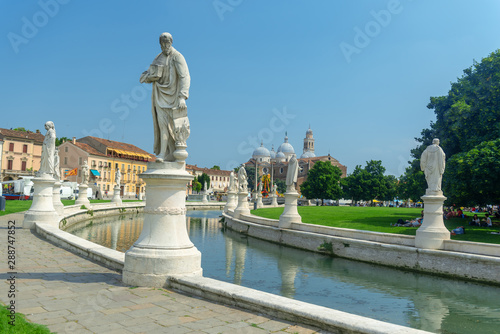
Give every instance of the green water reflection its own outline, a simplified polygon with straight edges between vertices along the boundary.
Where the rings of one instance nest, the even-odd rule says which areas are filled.
[[[438,333],[500,333],[500,288],[496,287],[447,279],[327,256],[278,245],[222,229],[218,222],[220,211],[188,211],[187,224],[191,240],[202,253],[202,265],[205,276],[312,303],[384,321]],[[73,227],[67,231],[83,238],[123,252],[130,248],[142,230],[143,216],[139,214],[95,219]]]

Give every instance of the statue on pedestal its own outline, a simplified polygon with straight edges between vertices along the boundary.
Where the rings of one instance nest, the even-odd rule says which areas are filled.
[[[117,168],[115,175],[115,181],[117,186],[120,187],[121,179],[121,173],[119,168]]]
[[[54,177],[56,181],[60,181],[60,160],[58,152],[58,147],[55,148],[54,159]]]
[[[47,131],[43,143],[42,147],[41,162],[41,166],[38,172],[38,175],[47,174],[54,175],[55,173],[54,162],[56,133],[53,121],[49,121],[45,123],[45,128]]]
[[[229,191],[236,192],[237,192],[237,186],[235,176],[233,171],[231,171],[230,176],[229,187]]]
[[[152,63],[147,71],[143,72],[140,78],[140,83],[152,83],[153,87],[152,96],[152,112],[154,127],[154,153],[159,157],[158,162],[167,161],[183,161],[187,158],[186,145],[185,143],[189,135],[189,121],[187,115],[187,108],[185,100],[189,98],[190,78],[187,64],[182,54],[172,47],[173,37],[168,33],[161,33],[159,40],[162,52],[156,56]],[[177,154],[173,153],[177,150]]]
[[[207,193],[208,193],[208,190],[207,183],[205,180],[204,185],[204,192]]]
[[[248,187],[247,174],[244,165],[243,165],[239,168],[238,173],[238,181],[240,189],[240,192],[248,192]]]
[[[275,184],[273,184],[272,189],[272,195],[275,196],[277,195],[277,185]]]
[[[89,170],[86,159],[83,163],[83,164],[81,167],[82,179],[81,184],[86,185],[88,185],[89,177]]]
[[[433,139],[433,143],[426,148],[421,157],[421,169],[424,173],[428,185],[427,192],[434,193],[436,194],[441,192],[441,188],[442,176],[444,172],[445,168],[445,154],[439,145],[439,139]]]
[[[298,170],[298,161],[294,155],[290,160],[288,164],[287,176],[286,177],[287,192],[295,192],[295,183],[297,182]]]

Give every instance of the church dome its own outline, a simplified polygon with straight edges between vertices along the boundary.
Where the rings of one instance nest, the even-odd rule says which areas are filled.
[[[300,158],[302,159],[305,158],[312,158],[316,157],[314,153],[310,151],[307,151],[303,153]]]
[[[313,135],[313,132],[310,127],[306,132],[306,135],[311,134],[309,135]]]
[[[274,150],[274,146],[272,146],[272,150],[270,152],[270,159],[276,159],[276,152]]]
[[[254,159],[263,158],[268,158],[270,157],[270,153],[268,149],[264,147],[262,142],[261,141],[261,146],[254,150],[253,154],[252,152],[252,156]]]
[[[278,152],[282,152],[286,154],[295,154],[293,146],[288,142],[288,138],[286,134],[284,141],[285,142],[281,144],[278,149]]]
[[[279,162],[281,162],[285,160],[286,158],[285,154],[282,152],[278,152],[276,155],[276,160]]]

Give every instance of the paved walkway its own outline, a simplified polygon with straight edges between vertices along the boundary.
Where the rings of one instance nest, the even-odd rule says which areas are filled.
[[[15,284],[17,292],[15,298],[17,312],[25,314],[30,321],[48,326],[51,331],[59,333],[149,333],[250,333],[327,333],[314,328],[272,318],[258,314],[188,296],[171,290],[147,288],[131,288],[121,283],[121,274],[56,246],[40,238],[29,230],[15,229],[15,236],[17,280]],[[18,227],[22,226],[23,214],[13,214],[0,217],[0,301],[5,304],[9,303],[7,277],[7,228],[8,220],[13,220]]]

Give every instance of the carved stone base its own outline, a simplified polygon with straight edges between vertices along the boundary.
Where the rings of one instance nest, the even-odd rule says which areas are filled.
[[[271,206],[273,207],[277,207],[278,205],[277,199],[277,195],[275,194],[270,195],[272,196],[271,199],[272,197]]]
[[[234,211],[234,218],[239,218],[242,214],[249,215],[250,211],[247,198],[248,194],[247,192],[239,192],[238,195],[238,201],[237,206]]]
[[[49,174],[43,174],[33,179],[34,187],[34,192],[32,204],[29,210],[24,214],[23,228],[34,228],[35,221],[49,224],[55,227],[59,228],[59,216],[54,208],[53,199],[53,188],[55,181]]]
[[[423,195],[422,199],[424,203],[424,217],[422,226],[419,227],[416,233],[415,243],[415,247],[427,249],[443,249],[443,240],[450,240],[450,231],[447,230],[444,224],[443,217],[443,202],[447,199],[442,195]]]
[[[262,199],[262,194],[259,192],[257,195],[257,208],[263,208],[264,206]]]
[[[228,193],[228,197],[226,205],[224,208],[224,212],[226,212],[226,214],[229,210],[233,211],[236,208],[237,204],[237,195],[236,191],[229,191]]]
[[[120,196],[120,187],[117,185],[115,185],[113,189],[113,196],[111,202],[111,203],[115,203],[116,205],[120,205],[122,204],[122,200]]]
[[[290,192],[287,191],[284,195],[285,197],[285,205],[284,210],[279,219],[279,228],[290,228],[292,223],[301,223],[301,217],[298,213],[297,206],[297,200],[299,195],[296,191]]]
[[[78,197],[76,201],[75,200],[75,205],[79,205],[80,206],[84,205],[87,209],[90,209],[91,207],[90,201],[88,200],[87,193],[88,185],[84,184],[80,184],[79,187]]]
[[[64,206],[62,202],[61,201],[60,195],[61,187],[61,183],[62,182],[58,181],[54,183],[53,190],[53,205],[55,210],[60,217],[64,214]]]
[[[123,282],[133,286],[164,287],[169,276],[190,275],[200,276],[202,272],[201,263],[201,254],[192,243],[189,238],[186,225],[186,217],[185,198],[186,184],[192,180],[193,176],[186,172],[182,164],[174,163],[154,163],[148,163],[147,171],[139,175],[146,183],[146,205],[144,209],[144,223],[142,232],[138,239],[130,249],[126,252],[123,273]]]
[[[208,200],[208,195],[206,191],[205,191],[202,196],[202,203],[206,203],[210,202]]]

